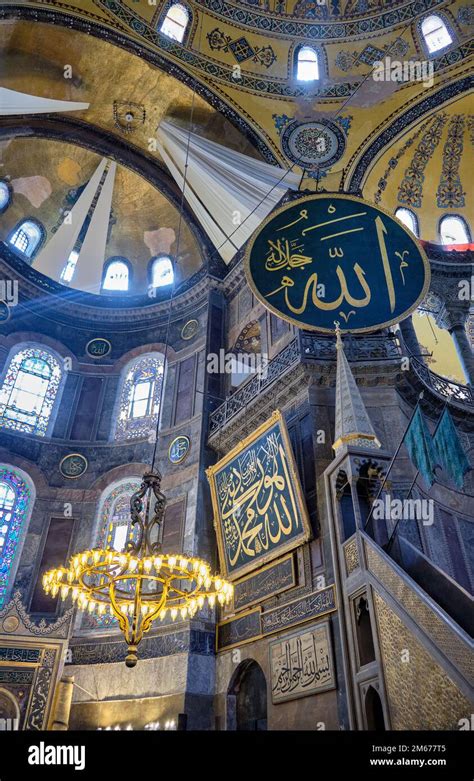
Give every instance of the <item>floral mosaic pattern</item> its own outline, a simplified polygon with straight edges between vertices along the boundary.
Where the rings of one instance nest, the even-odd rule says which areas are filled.
[[[431,120],[426,121],[428,122],[423,123],[416,133],[409,138],[400,149],[395,156],[390,158],[386,169],[383,175],[378,182],[378,188],[374,196],[374,203],[377,204],[381,202],[382,194],[386,190],[388,178],[394,169],[395,169],[407,150],[416,142],[421,134],[428,126]]]
[[[51,354],[41,349],[32,347],[21,350],[13,356],[8,367],[0,392],[0,426],[22,432],[41,436],[45,436],[58,391],[62,375],[59,363]],[[27,375],[31,376],[31,384],[32,392],[27,390]],[[33,388],[35,391],[33,400]]]
[[[22,531],[23,525],[27,516],[31,499],[31,491],[27,485],[16,472],[7,467],[0,467],[0,609],[2,609],[6,601],[7,590],[12,566],[18,548],[18,544]]]
[[[462,188],[459,172],[459,167],[463,151],[463,139],[465,124],[465,117],[462,115],[454,115],[449,126],[446,140],[443,151],[443,163],[441,177],[437,192],[437,206],[441,208],[455,208],[465,206],[465,193]]]
[[[422,204],[424,179],[425,179],[424,171],[435,150],[440,142],[443,130],[448,117],[444,114],[439,114],[435,118],[428,129],[423,135],[416,149],[411,162],[407,168],[403,179],[399,188],[398,197],[398,201],[405,205],[419,208]]]

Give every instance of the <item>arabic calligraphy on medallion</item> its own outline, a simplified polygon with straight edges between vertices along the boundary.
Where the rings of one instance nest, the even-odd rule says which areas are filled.
[[[412,233],[394,217],[356,197],[334,194],[330,195],[312,195],[286,205],[275,212],[267,219],[250,242],[246,252],[246,272],[249,283],[258,299],[275,314],[303,328],[322,331],[334,331],[334,320],[340,321],[342,331],[361,332],[374,330],[402,320],[416,308],[428,291],[430,278],[429,261]]]
[[[335,687],[333,664],[329,627],[329,623],[325,622],[315,628],[303,630],[293,635],[284,637],[270,644],[269,650],[272,693],[273,704],[306,696],[330,689]]]
[[[229,578],[236,578],[306,541],[310,535],[309,521],[284,420],[279,412],[275,412],[269,420],[223,459],[207,471],[211,486],[216,526],[222,567]]]

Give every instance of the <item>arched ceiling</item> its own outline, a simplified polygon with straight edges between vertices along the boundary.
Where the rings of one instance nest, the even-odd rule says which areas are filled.
[[[151,142],[163,117],[173,118],[198,133],[244,153],[292,168],[303,175],[302,189],[362,191],[363,196],[393,211],[399,205],[398,196],[406,168],[415,160],[420,134],[439,116],[446,115],[441,138],[424,173],[422,207],[434,212],[422,223],[423,238],[436,239],[437,213],[433,209],[445,166],[444,147],[456,115],[464,118],[462,159],[459,164],[460,182],[467,181],[468,113],[466,94],[473,61],[469,57],[473,17],[466,0],[432,0],[429,10],[440,9],[448,23],[454,40],[450,49],[435,58],[433,83],[376,84],[371,77],[373,61],[389,55],[402,61],[425,58],[418,30],[419,19],[427,12],[424,2],[413,0],[328,0],[327,6],[308,0],[269,0],[265,8],[253,2],[222,0],[187,0],[192,22],[182,45],[159,34],[160,21],[168,6],[166,0],[151,2],[128,0],[75,0],[59,5],[52,0],[0,7],[1,86],[45,97],[91,103],[88,109],[62,118],[71,125],[69,142],[74,139],[75,127],[88,127],[151,161],[165,184],[176,193],[176,187]],[[38,149],[45,150],[44,166],[37,153],[22,157],[20,140],[8,145],[0,139],[2,173],[20,180],[39,175],[51,181],[52,194],[37,208],[20,192],[8,221],[22,209],[44,211],[46,222],[51,223],[67,188],[56,172],[66,170],[65,157],[75,161],[84,177],[92,162],[78,149],[66,152],[63,144],[38,142]],[[143,181],[135,186],[124,171],[119,178],[122,194],[121,217],[127,233],[120,237],[120,226],[114,226],[110,240],[110,251],[139,255],[144,246],[142,235],[172,221],[171,205],[162,197],[152,195]],[[324,169],[316,173],[296,163],[288,140],[294,128],[303,129],[297,145],[311,149],[311,123],[329,122],[339,139],[336,155]],[[320,53],[320,81],[315,84],[295,82],[293,71],[294,49],[301,41],[314,43]],[[131,187],[157,205],[156,212],[124,191]],[[389,167],[385,187],[378,187]],[[398,156],[395,171],[390,163],[393,156]],[[124,119],[128,112],[134,113],[131,123]]]
[[[102,157],[75,144],[48,139],[18,137],[3,142],[2,155],[3,172],[7,173],[13,193],[12,205],[0,216],[0,239],[5,240],[20,221],[26,217],[33,217],[40,221],[50,237],[61,223],[63,210],[71,209],[78,196],[78,190],[87,183],[99,164]],[[133,268],[133,284],[129,293],[145,292],[147,285],[147,267],[152,256],[162,253],[176,254],[179,228],[179,212],[162,193],[146,180],[124,166],[118,165],[115,177],[110,225],[105,257],[123,256],[129,259]],[[184,221],[181,229],[179,255],[179,282],[183,281],[196,272],[202,264],[202,254],[198,241]]]
[[[382,155],[373,167],[364,185],[364,196],[375,203],[381,203],[392,212],[401,207],[409,208],[417,215],[421,238],[435,243],[439,241],[438,228],[440,218],[446,214],[461,214],[474,226],[472,218],[472,205],[469,195],[472,190],[472,170],[474,135],[474,117],[472,96],[467,96],[421,120],[413,130],[405,134]]]
[[[123,48],[100,38],[59,26],[32,21],[7,19],[0,23],[0,53],[2,64],[1,85],[10,89],[55,99],[90,103],[89,110],[74,112],[74,117],[126,140],[134,146],[149,152],[149,142],[164,116],[187,124],[192,121],[196,131],[216,141],[224,137],[229,146],[250,155],[257,156],[253,145],[220,113],[182,81]],[[123,118],[131,109],[135,120],[130,124]]]

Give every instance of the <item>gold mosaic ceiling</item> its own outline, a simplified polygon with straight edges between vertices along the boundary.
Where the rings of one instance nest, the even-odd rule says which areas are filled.
[[[455,116],[462,115],[464,124],[459,174],[462,185],[467,179],[470,110],[463,85],[473,66],[468,56],[473,17],[465,0],[434,3],[448,20],[454,39],[448,54],[438,57],[432,86],[410,83],[380,92],[367,78],[374,58],[391,52],[404,59],[424,57],[417,28],[421,7],[411,0],[329,0],[327,7],[308,0],[270,0],[269,11],[249,2],[225,0],[188,0],[192,16],[188,35],[182,46],[157,32],[167,4],[162,0],[155,4],[139,0],[76,0],[59,4],[51,0],[38,3],[21,3],[18,13],[25,19],[4,18],[0,25],[0,50],[3,86],[51,98],[91,102],[88,110],[70,115],[150,156],[149,142],[163,117],[173,117],[201,134],[252,156],[262,156],[286,166],[292,165],[281,140],[285,123],[327,119],[337,122],[344,134],[344,154],[325,172],[320,184],[327,190],[339,189],[343,175],[345,190],[356,182],[365,197],[394,211],[406,167],[413,161],[423,123],[443,112],[448,116],[439,142],[424,173],[421,211],[432,205],[443,175],[443,151]],[[318,86],[295,83],[292,69],[294,46],[310,39],[320,51],[321,77]],[[390,171],[382,191],[379,186],[391,159],[415,135],[417,139],[398,158],[396,171]],[[436,239],[437,213],[423,220],[423,238]],[[302,187],[313,191],[317,185],[314,176],[305,176]],[[135,117],[131,126],[124,128],[123,117],[131,107]],[[71,65],[72,79],[64,78],[64,66]],[[367,151],[376,147],[377,151],[365,162]],[[152,153],[157,165],[163,167],[157,152]],[[445,207],[463,213],[465,206]],[[19,160],[15,175],[22,175]]]
[[[101,160],[100,156],[76,145],[48,139],[19,137],[3,143],[2,156],[2,172],[8,175],[14,194],[11,205],[0,217],[0,238],[5,239],[23,217],[35,217],[45,226],[48,236],[60,223],[62,210],[70,208],[77,198],[75,191],[88,182]],[[118,165],[116,174],[112,204],[111,226],[106,249],[106,258],[123,255],[133,263],[135,281],[138,289],[147,287],[147,266],[152,256],[161,253],[175,254],[179,220],[179,212],[157,189],[144,179],[123,166]],[[180,240],[180,280],[185,279],[198,270],[202,261],[198,242],[184,223]]]

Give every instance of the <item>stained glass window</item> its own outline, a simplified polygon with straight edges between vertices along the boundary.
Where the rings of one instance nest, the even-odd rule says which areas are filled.
[[[59,363],[50,353],[38,348],[31,347],[23,349],[14,355],[9,364],[0,391],[0,426],[23,432],[43,436],[47,433],[48,424],[57,394],[61,378],[61,369]]]
[[[164,367],[164,357],[160,354],[155,354],[142,357],[132,362],[126,369],[120,395],[120,401],[115,439],[133,439],[147,437],[155,431],[159,414],[161,388],[163,383]]]
[[[171,6],[166,15],[161,26],[160,31],[168,37],[179,42],[183,41],[185,33],[189,20],[189,13],[185,6],[179,3],[176,3]]]
[[[43,234],[42,230],[39,224],[31,220],[26,220],[21,223],[17,227],[9,239],[10,245],[27,258],[32,258],[41,241]]]
[[[0,609],[4,608],[13,563],[18,550],[18,543],[29,511],[31,498],[31,490],[23,479],[10,468],[5,466],[0,466]]]
[[[126,549],[128,541],[135,538],[138,533],[131,525],[130,506],[130,498],[140,487],[141,481],[137,478],[131,478],[119,484],[106,489],[99,505],[97,533],[96,538],[93,542],[93,547],[110,548],[121,551]],[[95,614],[91,615],[85,614],[83,618],[83,626],[88,629],[114,626],[118,622],[108,613],[101,615]]]

